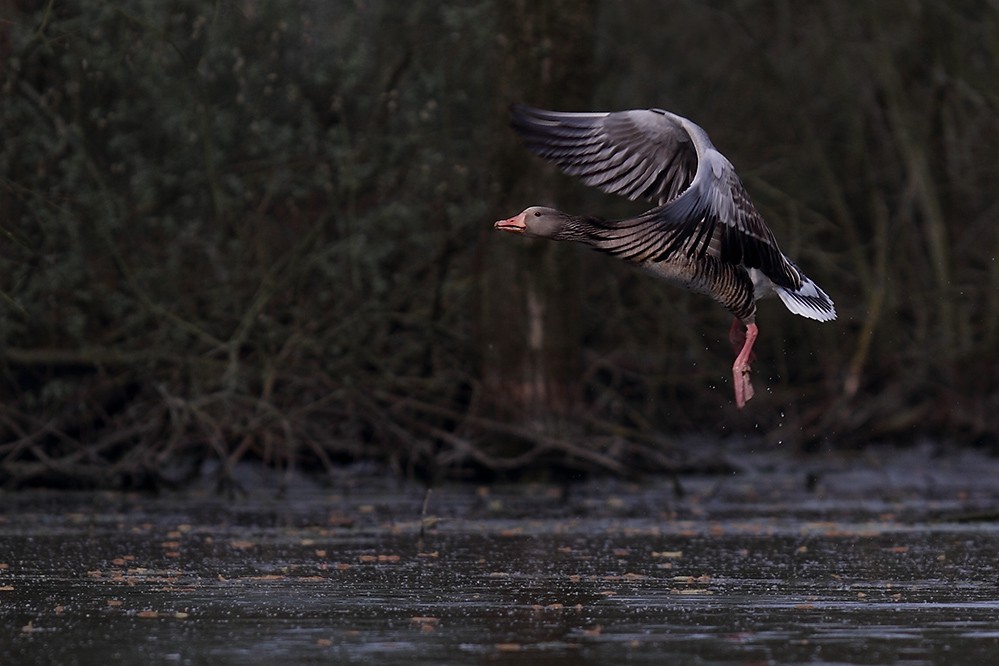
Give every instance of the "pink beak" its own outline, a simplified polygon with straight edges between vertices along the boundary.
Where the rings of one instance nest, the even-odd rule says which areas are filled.
[[[525,217],[524,212],[518,215],[504,220],[496,221],[493,228],[505,231],[522,233],[526,230]]]

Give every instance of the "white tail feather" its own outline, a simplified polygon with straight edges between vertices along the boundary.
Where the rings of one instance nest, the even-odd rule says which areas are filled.
[[[833,302],[827,294],[806,276],[799,273],[802,280],[802,285],[797,291],[775,286],[775,291],[788,309],[793,313],[804,317],[821,321],[829,321],[837,318]]]

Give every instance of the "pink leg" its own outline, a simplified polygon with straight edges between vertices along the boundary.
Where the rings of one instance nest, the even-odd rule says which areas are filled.
[[[752,349],[758,334],[758,327],[754,323],[746,326],[744,343],[733,365],[733,378],[737,408],[742,409],[755,393],[750,380],[750,362],[752,358]]]
[[[730,344],[731,343],[734,351],[737,355],[742,349],[746,340],[746,328],[738,318],[734,318],[729,333]]]

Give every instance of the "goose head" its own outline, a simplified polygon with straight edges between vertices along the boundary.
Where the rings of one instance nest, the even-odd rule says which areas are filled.
[[[543,238],[561,240],[564,233],[572,224],[572,217],[553,208],[534,206],[526,209],[516,216],[503,220],[498,221],[493,225],[498,230],[522,234],[528,237]]]

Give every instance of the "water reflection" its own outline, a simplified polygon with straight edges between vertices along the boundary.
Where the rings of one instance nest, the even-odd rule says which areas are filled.
[[[990,660],[999,653],[999,525],[989,520],[967,520],[997,505],[993,490],[961,473],[936,474],[932,499],[919,487],[886,497],[860,475],[827,500],[804,492],[786,475],[777,472],[766,484],[735,482],[719,491],[717,479],[686,479],[687,497],[678,503],[667,484],[590,483],[565,494],[544,486],[479,489],[463,486],[436,489],[430,507],[434,520],[421,520],[424,489],[372,478],[345,493],[303,483],[289,498],[278,500],[268,491],[232,502],[204,493],[158,498],[125,495],[30,492],[6,495],[0,529],[0,615],[6,630],[0,641],[2,663],[47,662],[268,663],[296,661],[395,663],[511,662],[564,663],[725,661],[870,663]]]

